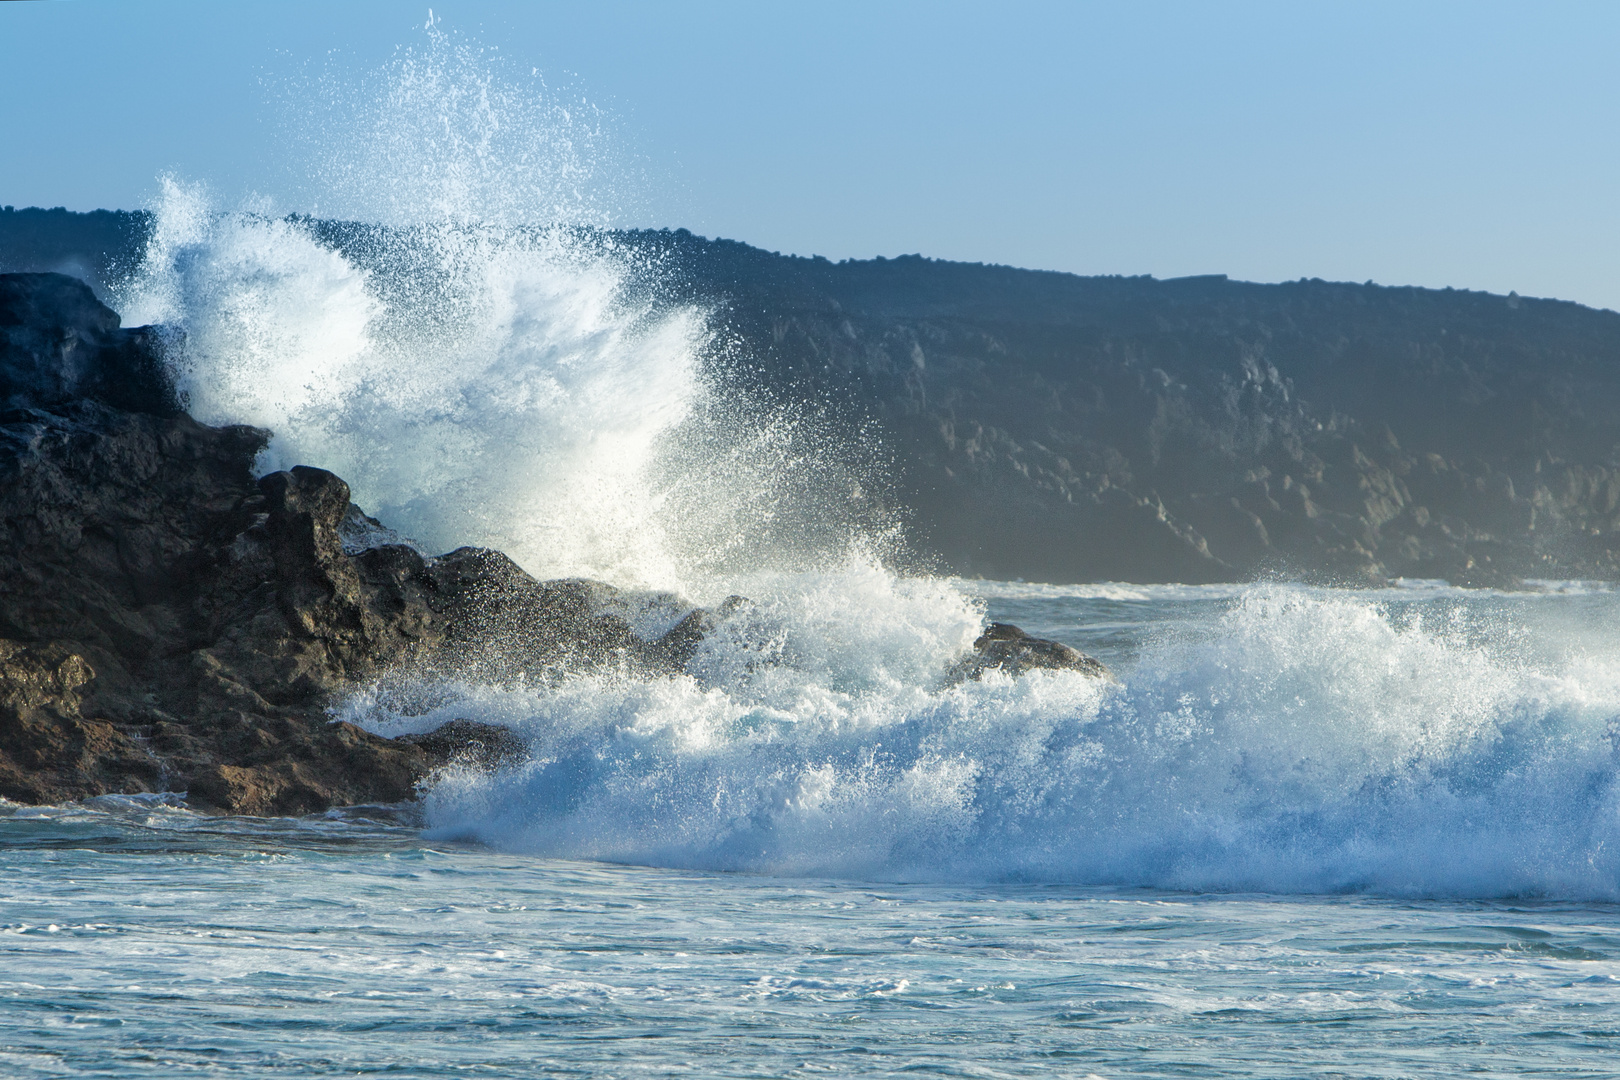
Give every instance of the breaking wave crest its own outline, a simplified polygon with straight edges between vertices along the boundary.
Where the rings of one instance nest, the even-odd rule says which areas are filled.
[[[437,834],[544,854],[709,869],[902,880],[1053,881],[1198,889],[1484,896],[1541,895],[1620,898],[1619,679],[1590,657],[1534,667],[1498,649],[1500,627],[1429,626],[1352,595],[1288,586],[1252,586],[1214,612],[1159,635],[1117,685],[1047,671],[943,687],[939,676],[977,626],[977,609],[936,582],[896,581],[873,566],[855,595],[848,575],[826,578],[813,603],[767,605],[759,620],[707,645],[703,674],[675,680],[577,679],[552,688],[455,687],[432,711],[403,716],[362,695],[346,717],[390,735],[468,716],[510,726],[530,742],[531,760],[493,773],[452,769],[429,790],[426,807]],[[849,641],[849,624],[831,612],[849,612],[877,627],[908,627],[910,636]],[[762,672],[758,641],[783,642]]]
[[[869,450],[832,437],[813,410],[766,407],[726,387],[726,344],[703,305],[667,300],[655,250],[602,227],[611,217],[598,155],[612,157],[593,109],[548,98],[544,85],[429,24],[425,44],[346,84],[332,73],[310,84],[303,145],[316,205],[354,216],[349,222],[272,214],[267,197],[244,209],[222,209],[203,186],[163,178],[145,259],[117,297],[126,324],[167,323],[184,331],[171,361],[192,413],[207,423],[252,423],[274,432],[262,469],[317,463],[349,480],[357,502],[434,551],[475,543],[503,550],[539,577],[578,575],[703,594],[734,565],[800,565],[834,556],[873,530],[862,478]]]

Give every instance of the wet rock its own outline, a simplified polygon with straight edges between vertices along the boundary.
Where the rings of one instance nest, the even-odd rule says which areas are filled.
[[[369,516],[360,507],[350,503],[338,529],[343,552],[350,556],[357,556],[369,550],[391,546],[405,546],[421,554],[426,553],[417,543]]]
[[[207,428],[186,417],[133,413],[84,400],[52,410],[30,409],[0,414],[0,636],[13,643],[0,657],[6,705],[0,718],[0,796],[34,803],[118,792],[190,789],[195,803],[247,813],[297,813],[353,802],[382,802],[408,798],[427,761],[418,751],[330,724],[324,710],[330,695],[405,650],[400,628],[371,614],[357,578],[320,525],[330,481],[308,485],[298,478],[266,494],[250,472],[265,433],[246,428]]]
[[[328,709],[357,686],[393,671],[534,684],[592,668],[656,675],[680,670],[702,631],[695,622],[663,640],[644,640],[621,613],[635,606],[610,586],[585,580],[537,581],[499,552],[466,547],[432,559],[358,510],[342,478],[303,466],[255,479],[254,462],[270,434],[247,426],[209,427],[174,409],[152,334],[129,332],[79,284],[57,275],[0,275],[0,372],[7,408],[0,412],[0,797],[48,803],[116,792],[187,791],[193,805],[249,814],[286,814],[409,799],[419,781],[450,754],[495,761],[513,749],[493,735],[456,728],[435,740],[387,740],[330,720]]]
[[[409,650],[408,629],[374,613],[361,581],[338,549],[334,519],[348,508],[347,487],[326,472],[303,470],[255,481],[252,466],[269,433],[246,427],[210,428],[177,411],[151,336],[118,330],[118,319],[76,282],[56,275],[0,275],[0,363],[7,409],[0,413],[0,773],[0,796],[27,802],[53,802],[114,792],[190,790],[196,804],[249,813],[298,813],[341,804],[407,799],[428,764],[423,752],[329,722],[324,709],[332,694]]]
[[[443,616],[444,632],[439,650],[443,664],[467,676],[489,682],[548,681],[570,672],[605,666],[634,669],[644,645],[624,618],[603,611],[607,598],[616,591],[611,586],[578,578],[538,582],[500,552],[477,548],[461,548],[435,560],[426,572],[433,585],[432,605]]]
[[[527,745],[521,737],[506,727],[458,718],[426,733],[401,736],[398,741],[418,747],[426,753],[435,765],[470,765],[478,768],[491,769],[525,760],[527,756]]]
[[[34,803],[59,802],[82,795],[86,780],[113,790],[132,779],[151,787],[161,781],[161,765],[135,735],[103,720],[87,718],[81,712],[83,688],[97,676],[86,659],[61,643],[27,645],[0,639],[0,794],[13,800]]]
[[[683,617],[678,623],[650,645],[646,651],[651,666],[660,667],[671,673],[684,671],[696,655],[700,645],[719,625],[738,611],[750,606],[752,602],[745,597],[734,595],[728,597],[714,610],[696,608]]]
[[[1098,660],[1060,642],[1033,637],[1012,624],[992,622],[974,643],[973,652],[953,667],[947,679],[949,683],[981,678],[986,671],[997,670],[1016,676],[1032,670],[1073,670],[1092,677],[1113,681],[1114,677],[1107,667]]]
[[[171,416],[181,412],[181,402],[163,371],[160,355],[162,332],[155,328],[121,329],[118,315],[97,301],[88,285],[61,274],[0,274],[0,409],[47,408],[82,400],[95,400],[121,409]]]
[[[158,334],[119,330],[117,317],[77,283],[57,275],[0,275],[0,603],[0,797],[40,804],[113,793],[184,791],[195,806],[246,814],[291,814],[408,800],[431,770],[453,760],[490,768],[519,756],[522,742],[505,729],[459,720],[425,736],[388,740],[330,718],[329,709],[359,686],[389,677],[450,676],[500,684],[541,685],[584,670],[659,677],[688,670],[706,637],[749,604],[741,597],[683,614],[679,597],[639,597],[583,578],[539,582],[499,552],[469,547],[431,558],[354,507],[347,483],[328,471],[302,466],[256,478],[253,466],[270,433],[246,426],[208,427],[179,411],[162,373]],[[993,666],[1014,674],[1037,667],[1106,672],[1095,660],[1005,627],[992,627],[956,676],[974,679]]]

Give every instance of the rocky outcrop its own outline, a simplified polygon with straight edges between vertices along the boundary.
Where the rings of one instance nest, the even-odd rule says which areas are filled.
[[[208,428],[185,417],[121,411],[90,399],[53,409],[23,408],[0,413],[0,651],[0,796],[30,802],[51,802],[113,791],[187,789],[199,804],[252,813],[295,813],[337,804],[406,798],[426,763],[421,754],[325,721],[323,694],[369,668],[371,654],[388,655],[391,635],[354,620],[338,589],[316,596],[322,565],[295,561],[300,521],[283,493],[262,491],[251,467],[266,435],[250,428]]]
[[[82,284],[56,275],[0,276],[0,387],[7,408],[0,412],[0,796],[27,802],[53,802],[117,791],[185,790],[194,804],[243,813],[282,814],[409,798],[416,783],[450,749],[382,739],[327,717],[333,696],[390,668],[411,664],[492,679],[538,678],[584,664],[618,664],[644,671],[675,671],[685,644],[640,641],[623,619],[597,612],[611,588],[591,582],[536,582],[499,553],[466,549],[433,560],[402,544],[353,547],[356,517],[345,482],[327,471],[301,467],[255,479],[252,466],[269,433],[248,427],[208,428],[182,413],[163,378],[153,331],[124,331]]]
[[[84,284],[60,274],[0,274],[0,410],[27,406],[51,408],[91,398],[120,409],[170,416],[180,413],[182,407],[163,371],[159,357],[162,331],[152,327],[121,329],[118,315],[100,303]]]
[[[246,428],[207,428],[186,418],[121,413],[91,401],[55,412],[25,408],[0,416],[0,796],[28,802],[53,802],[112,791],[184,789],[197,804],[243,813],[299,813],[340,804],[401,801],[434,763],[456,755],[450,744],[391,742],[328,719],[326,707],[347,689],[393,668],[449,672],[486,681],[537,680],[595,665],[653,674],[678,671],[687,640],[640,640],[624,619],[600,611],[613,589],[583,581],[537,582],[499,553],[465,548],[433,560],[402,544],[344,554],[339,530],[350,509],[348,485],[327,471],[301,467],[254,480],[250,469],[266,433]]]
[[[998,670],[1013,677],[1034,670],[1061,670],[1076,671],[1091,677],[1114,681],[1114,677],[1107,667],[1098,660],[1060,642],[1033,637],[1013,624],[992,622],[973,645],[973,651],[956,664],[947,676],[947,683],[981,679],[987,671]]]
[[[55,275],[0,275],[0,507],[0,797],[31,803],[57,802],[114,792],[185,791],[196,806],[246,814],[290,814],[411,798],[418,782],[439,764],[497,767],[521,756],[522,746],[507,730],[460,719],[429,733],[389,741],[329,717],[328,707],[355,687],[394,672],[530,685],[590,669],[654,678],[684,671],[706,637],[749,601],[734,596],[713,610],[690,610],[659,638],[642,638],[626,616],[637,600],[603,583],[585,580],[537,581],[500,552],[468,547],[432,558],[358,510],[344,481],[326,470],[301,466],[255,479],[254,464],[270,433],[246,426],[208,427],[181,412],[163,376],[155,331],[126,331],[81,283]],[[1065,647],[993,629],[960,675],[1094,664]]]

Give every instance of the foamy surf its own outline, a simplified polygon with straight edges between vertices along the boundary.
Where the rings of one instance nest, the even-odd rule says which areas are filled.
[[[426,794],[432,833],[542,854],[680,867],[889,880],[1038,881],[1196,889],[1466,896],[1620,896],[1616,737],[1620,682],[1588,655],[1528,664],[1501,647],[1512,626],[1465,626],[1453,610],[1431,628],[1417,611],[1394,613],[1365,597],[1263,585],[1187,620],[1146,628],[1144,650],[1118,687],[1064,672],[941,686],[939,677],[965,623],[918,632],[905,663],[832,643],[773,658],[768,678],[577,679],[556,687],[459,687],[428,714],[403,716],[361,696],[344,716],[387,734],[468,716],[509,726],[529,742],[530,760],[492,773],[450,770]],[[708,644],[721,670],[736,671],[757,660],[744,644],[719,641]],[[919,625],[869,599],[859,614],[875,626]]]

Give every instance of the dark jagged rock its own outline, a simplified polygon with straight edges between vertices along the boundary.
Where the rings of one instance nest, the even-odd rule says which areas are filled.
[[[714,625],[714,616],[698,608],[662,637],[645,641],[615,609],[624,607],[622,592],[610,585],[586,579],[535,580],[501,552],[469,546],[432,559],[405,545],[386,545],[362,551],[352,561],[376,608],[395,621],[421,627],[407,659],[414,674],[444,674],[498,684],[545,682],[584,669],[612,668],[632,675],[664,675],[682,671],[702,634]]]
[[[492,769],[526,760],[527,745],[521,737],[507,727],[462,719],[457,719],[426,733],[401,736],[398,741],[419,747],[438,765],[467,765],[482,769]]]
[[[86,284],[59,274],[0,274],[0,409],[56,407],[88,398],[125,410],[171,416],[180,413],[180,403],[164,373],[159,355],[161,332],[155,328],[121,329],[119,317],[99,302]]]
[[[9,321],[0,348],[8,405],[0,414],[0,797],[41,804],[114,792],[185,791],[198,806],[249,814],[285,814],[404,800],[431,769],[449,762],[493,768],[521,757],[521,740],[506,730],[461,719],[424,736],[387,740],[330,719],[327,708],[356,686],[398,673],[534,685],[587,669],[653,677],[684,671],[715,628],[749,604],[742,597],[688,612],[660,637],[641,638],[625,614],[645,602],[602,583],[578,579],[537,581],[500,552],[466,547],[432,559],[358,510],[344,481],[322,469],[301,466],[255,479],[252,468],[270,433],[246,426],[208,427],[173,408],[154,334],[126,331],[82,286],[54,275],[0,276]],[[959,677],[975,677],[984,670],[1099,666],[1060,645],[991,630]]]
[[[0,653],[0,796],[32,802],[51,802],[114,791],[189,790],[197,803],[250,813],[302,812],[339,804],[407,798],[424,764],[421,754],[325,719],[323,695],[390,653],[388,635],[356,618],[353,583],[300,545],[303,522],[294,508],[262,494],[250,471],[265,434],[250,428],[207,428],[186,417],[127,412],[84,400],[50,411],[37,408],[0,413]]]
[[[408,798],[434,759],[422,749],[328,721],[326,706],[356,684],[402,664],[489,679],[544,678],[586,665],[640,665],[649,650],[621,619],[595,613],[591,582],[536,582],[498,553],[465,549],[433,561],[399,544],[345,555],[339,531],[350,505],[347,484],[326,471],[303,467],[253,480],[250,468],[266,436],[253,428],[207,428],[187,418],[132,414],[83,401],[55,413],[34,409],[0,417],[0,795],[35,803],[127,790],[187,790],[196,803],[245,813],[289,813]]]
[[[988,670],[999,670],[1014,676],[1033,670],[1065,670],[1076,671],[1091,677],[1113,681],[1113,674],[1100,661],[1060,642],[1033,637],[1012,624],[992,622],[974,643],[973,652],[955,665],[947,677],[949,683],[980,679]]]

